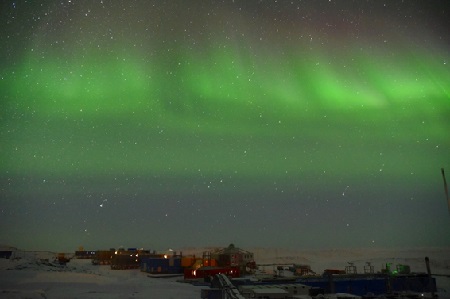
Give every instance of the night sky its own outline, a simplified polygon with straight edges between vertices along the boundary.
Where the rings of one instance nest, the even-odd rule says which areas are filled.
[[[407,247],[450,246],[450,217],[440,168],[446,169],[450,181],[450,45],[448,1],[334,1],[265,0],[121,1],[107,0],[13,1],[1,1],[0,52],[0,242],[24,249],[66,251],[126,246],[160,250],[190,246],[217,246],[306,248]]]

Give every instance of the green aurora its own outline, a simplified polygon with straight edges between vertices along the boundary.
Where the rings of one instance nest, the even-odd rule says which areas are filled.
[[[27,120],[23,125],[27,139],[11,140],[5,164],[10,172],[46,172],[49,166],[53,173],[64,173],[76,161],[78,172],[116,171],[120,169],[126,173],[154,174],[167,172],[188,173],[201,169],[211,174],[219,170],[229,176],[236,172],[245,175],[272,173],[276,175],[321,171],[331,168],[342,169],[349,158],[337,159],[343,151],[358,156],[360,161],[368,160],[352,171],[358,176],[369,168],[380,169],[376,156],[382,151],[377,143],[402,143],[414,136],[419,148],[447,144],[449,101],[449,70],[444,58],[423,54],[419,57],[399,53],[386,58],[379,54],[341,55],[336,63],[321,55],[297,56],[294,49],[280,59],[261,55],[251,61],[241,58],[251,54],[219,49],[205,55],[212,58],[206,61],[192,55],[176,55],[170,68],[156,58],[148,61],[141,55],[103,55],[93,50],[64,62],[58,57],[42,59],[32,51],[14,74],[3,78],[2,90],[8,90],[9,108],[18,111],[15,116]],[[396,165],[403,150],[391,148],[386,165]],[[407,158],[415,161],[423,159],[420,149]],[[445,155],[437,149],[435,161],[445,160]],[[89,150],[89,160],[80,156],[83,148]],[[274,150],[280,153],[278,159],[268,161]],[[320,165],[308,166],[310,159],[321,160]],[[110,134],[111,121],[115,123],[117,134]],[[203,159],[215,155],[215,164]],[[53,138],[47,132],[59,127]],[[316,149],[310,149],[311,140],[317,143]],[[403,171],[399,169],[393,173],[400,176]],[[327,143],[337,144],[332,150]],[[140,157],[149,157],[144,163]],[[106,139],[101,145],[96,141]]]
[[[339,24],[334,27],[297,21],[295,14],[278,26],[273,25],[275,17],[250,17],[252,5],[241,16],[231,7],[212,18],[203,6],[192,22],[188,13],[177,9],[165,22],[155,11],[146,16],[149,24],[139,20],[145,16],[137,6],[126,17],[118,18],[123,10],[112,5],[107,14],[96,3],[89,11],[74,4],[69,24],[51,27],[63,14],[55,3],[48,15],[51,21],[18,15],[2,33],[4,59],[0,69],[1,111],[0,178],[5,224],[29,217],[19,206],[34,199],[38,204],[66,202],[67,213],[79,202],[91,203],[98,213],[98,202],[107,197],[121,207],[126,200],[136,202],[141,210],[165,210],[165,201],[195,204],[197,199],[218,213],[218,219],[225,219],[231,202],[269,206],[279,209],[292,201],[301,214],[311,215],[310,210],[333,211],[327,203],[347,216],[346,206],[357,206],[356,211],[370,214],[373,221],[392,204],[397,209],[414,198],[421,205],[433,204],[432,213],[445,212],[440,167],[450,168],[450,76],[448,42],[435,30],[413,32],[421,23],[395,31],[390,27],[403,22],[385,18],[386,24],[381,24],[376,14],[362,21],[358,38],[350,37],[357,29],[339,30],[340,18],[326,22]],[[99,225],[98,214],[75,208],[87,215],[83,223],[72,222],[72,233],[89,246],[110,246],[85,235],[85,224]],[[13,32],[18,20],[35,25],[18,30],[28,38],[23,42]],[[450,239],[439,240],[433,233],[425,244],[450,245]],[[353,190],[355,196],[340,206],[334,202]],[[400,244],[379,235],[383,247]],[[343,233],[341,246],[347,246],[354,235]],[[439,226],[447,225],[445,213],[436,217]],[[401,221],[392,219],[384,223],[384,228]],[[197,212],[198,223],[209,217]],[[117,22],[102,23],[114,15]],[[24,246],[25,242],[19,238],[12,241]],[[279,9],[288,16],[288,7]],[[299,245],[285,240],[290,247]],[[97,16],[89,22],[89,13]],[[323,240],[316,246],[327,246]],[[141,4],[151,11],[150,4]],[[426,235],[428,228],[419,228]]]

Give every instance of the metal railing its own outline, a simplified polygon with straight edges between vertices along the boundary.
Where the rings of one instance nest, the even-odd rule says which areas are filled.
[[[241,295],[238,289],[233,285],[228,277],[224,274],[217,274],[216,277],[220,283],[220,287],[222,291],[222,298],[225,299],[245,299],[245,297]]]

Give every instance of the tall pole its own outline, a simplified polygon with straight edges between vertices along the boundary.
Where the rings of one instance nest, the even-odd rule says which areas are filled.
[[[444,169],[445,168],[441,168],[441,172],[443,177],[445,193],[448,205],[448,210],[450,214],[450,200],[448,192],[448,189],[445,176]]]
[[[429,291],[431,292],[432,298],[436,297],[435,296],[435,291],[433,282],[432,277],[430,266],[429,258],[427,257],[425,257],[426,266],[428,275],[428,285],[430,289]]]

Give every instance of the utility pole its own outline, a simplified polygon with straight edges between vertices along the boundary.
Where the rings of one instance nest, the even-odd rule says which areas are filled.
[[[447,201],[448,206],[448,210],[450,214],[450,201],[448,191],[448,189],[445,176],[444,168],[441,168],[441,172],[443,177],[444,184],[444,188]]]

